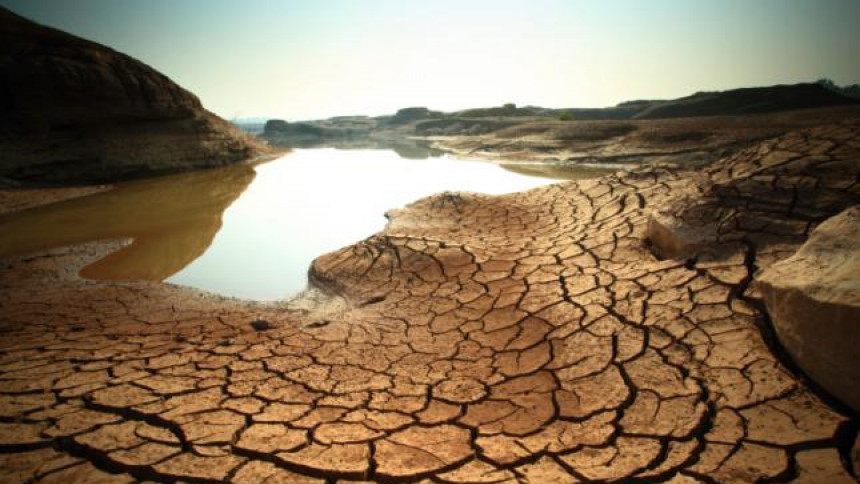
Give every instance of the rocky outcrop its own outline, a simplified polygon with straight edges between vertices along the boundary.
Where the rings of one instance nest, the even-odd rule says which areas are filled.
[[[248,158],[258,146],[225,121],[204,109],[196,97],[150,67],[128,56],[101,45],[30,21],[0,7],[0,162],[0,177],[33,182],[72,181],[103,181],[227,164]]]
[[[796,254],[789,258],[771,265],[757,280],[779,339],[796,363],[816,382],[856,410],[860,411],[860,315],[860,206],[855,206],[819,225]]]

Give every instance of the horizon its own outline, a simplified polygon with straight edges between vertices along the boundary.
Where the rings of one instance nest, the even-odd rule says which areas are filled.
[[[430,5],[386,0],[369,5],[337,0],[320,5],[306,0],[285,2],[249,1],[237,9],[231,2],[91,0],[72,3],[53,0],[0,0],[0,5],[34,21],[102,44],[143,61],[198,96],[205,107],[227,119],[285,119],[291,121],[354,115],[379,116],[413,105],[448,111],[513,103],[551,108],[604,107],[635,99],[672,99],[704,91],[807,82],[827,77],[840,85],[860,83],[860,61],[852,50],[856,42],[855,24],[860,23],[860,1],[834,0],[812,4],[803,1],[719,2],[668,0],[645,5],[628,0],[601,3],[567,2],[556,0],[459,3],[447,0]]]
[[[705,91],[698,91],[674,98],[644,98],[624,100],[612,105],[594,107],[590,106],[585,107],[579,106],[553,106],[521,105],[514,103],[517,108],[534,108],[558,110],[595,109],[610,109],[626,103],[635,102],[670,102],[700,94],[719,93],[746,89],[767,88],[773,88],[781,86],[812,85],[820,84],[824,81],[833,81],[828,78],[820,78],[815,80],[807,80],[790,83],[784,83],[765,86],[740,86],[723,90]],[[435,109],[431,106],[403,106],[392,112],[369,115],[360,113],[346,114],[339,114],[323,118],[313,118],[290,120],[290,122],[307,122],[324,121],[337,118],[358,118],[362,117],[373,118],[391,116],[401,109],[426,108],[432,111],[447,113],[455,113],[472,109],[482,109],[500,107],[504,107],[503,103],[495,106],[473,106],[447,111]],[[274,120],[283,120],[282,118],[261,116],[243,116],[226,118],[230,121],[252,123]],[[860,83],[847,84],[841,85],[835,83],[835,87],[844,88],[855,86],[860,86]]]

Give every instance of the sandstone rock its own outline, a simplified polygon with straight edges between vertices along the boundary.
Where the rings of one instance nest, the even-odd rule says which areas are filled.
[[[663,211],[654,211],[648,217],[647,236],[656,254],[663,258],[680,259],[694,255],[715,241],[715,231],[711,226],[704,224],[694,224],[683,220]]]
[[[710,192],[713,188],[711,181],[697,174],[691,174],[686,185],[674,189],[668,201],[649,212],[646,230],[646,237],[650,243],[652,250],[658,257],[668,259],[681,259],[695,256],[715,244],[718,239],[718,220],[721,215],[720,206]]]
[[[204,109],[198,99],[163,75],[139,61],[101,45],[32,22],[0,7],[0,154],[0,176],[25,181],[104,181],[232,163],[249,157],[260,145],[251,141],[230,124]]]
[[[770,266],[758,279],[759,284],[778,337],[798,365],[821,386],[856,410],[860,410],[860,334],[860,206],[854,206],[827,220],[815,229],[808,240],[794,256]]]

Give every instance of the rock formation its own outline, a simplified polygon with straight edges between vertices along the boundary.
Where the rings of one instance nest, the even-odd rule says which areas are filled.
[[[857,422],[828,406],[775,356],[761,330],[762,306],[749,285],[753,271],[793,254],[816,225],[856,201],[860,160],[860,118],[840,124],[798,131],[720,161],[701,175],[673,168],[647,168],[586,181],[568,182],[499,197],[449,193],[426,198],[393,212],[384,232],[315,260],[310,272],[314,281],[331,294],[332,303],[313,307],[255,305],[161,284],[86,282],[74,276],[76,269],[109,249],[93,243],[3,262],[0,281],[0,480],[71,479],[327,482],[345,480],[447,482],[740,482],[772,481],[851,482],[844,461]],[[647,239],[649,212],[661,208],[684,221],[684,207],[671,207],[678,194],[701,193],[689,213],[711,216],[715,241],[682,260],[655,258]]]
[[[793,256],[770,266],[757,280],[779,339],[797,364],[815,381],[855,410],[860,412],[860,206],[855,206],[824,222],[813,231],[808,240]]]
[[[32,22],[0,7],[0,168],[0,177],[33,182],[80,181],[103,181],[228,164],[245,159],[252,155],[256,145],[228,123],[204,109],[196,97],[153,69],[130,57],[98,44]]]

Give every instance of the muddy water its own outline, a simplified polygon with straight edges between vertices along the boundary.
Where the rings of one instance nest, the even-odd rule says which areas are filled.
[[[82,269],[81,276],[101,280],[153,280],[186,285],[225,295],[258,300],[283,299],[305,288],[307,269],[314,257],[365,238],[385,226],[384,212],[433,193],[449,190],[500,194],[532,188],[564,178],[594,177],[600,172],[570,170],[538,172],[548,176],[533,176],[535,170],[510,170],[491,163],[455,160],[450,158],[404,159],[393,151],[314,149],[298,150],[276,160],[255,167],[237,166],[126,183],[113,190],[0,217],[0,257],[97,240],[127,238],[133,241],[124,248]]]

